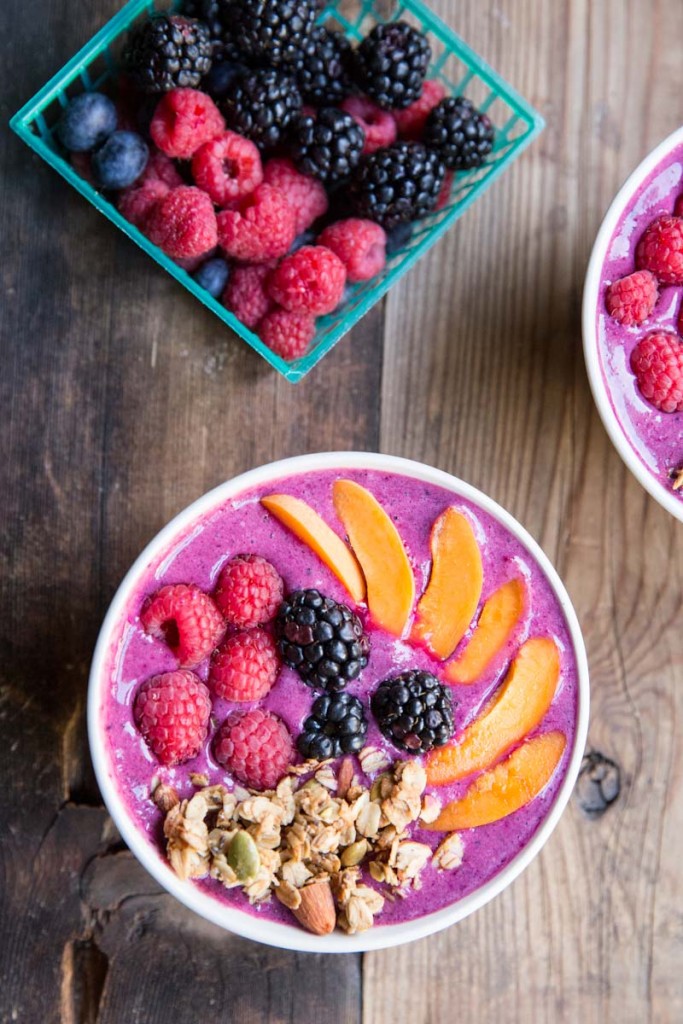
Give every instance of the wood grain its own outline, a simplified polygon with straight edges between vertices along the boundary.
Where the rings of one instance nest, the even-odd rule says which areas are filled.
[[[84,1024],[239,1021],[435,1022],[449,1019],[640,1024],[683,1020],[683,918],[679,837],[683,829],[683,748],[676,726],[681,717],[683,530],[648,498],[618,460],[593,409],[581,357],[579,306],[584,269],[599,220],[620,182],[652,145],[683,121],[683,8],[678,0],[434,0],[435,9],[545,114],[547,131],[368,318],[296,388],[281,380],[6,131],[0,139],[3,372],[0,376],[0,498],[4,528],[0,569],[0,1022]],[[575,799],[542,855],[508,892],[450,931],[396,951],[322,959],[273,950],[220,933],[166,897],[125,851],[100,804],[84,740],[84,704],[90,655],[102,614],[132,557],[168,518],[207,488],[252,465],[299,452],[347,448],[381,450],[431,462],[483,488],[520,519],[548,551],[567,583],[586,633],[593,687],[590,744],[621,767],[622,794],[602,818],[589,819]],[[74,4],[61,0],[6,0],[0,12],[1,106],[6,119],[119,7],[118,0]]]

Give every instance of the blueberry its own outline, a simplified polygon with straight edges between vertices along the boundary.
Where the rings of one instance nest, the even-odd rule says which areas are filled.
[[[290,253],[294,253],[304,246],[312,245],[316,243],[316,233],[310,230],[306,230],[301,234],[296,237],[290,249]]]
[[[246,66],[226,61],[220,61],[213,64],[210,70],[203,80],[203,89],[214,99],[224,99],[227,95],[232,84],[247,71]]]
[[[57,134],[64,147],[72,152],[83,152],[91,150],[105,141],[117,128],[117,113],[114,103],[107,97],[100,93],[93,92],[80,94],[72,100],[65,109],[57,126]]]
[[[223,292],[228,280],[230,271],[227,262],[220,257],[216,257],[205,262],[193,275],[196,282],[202,287],[207,290],[212,297],[219,298]]]
[[[122,189],[132,184],[144,172],[149,156],[148,146],[138,134],[128,131],[115,131],[93,155],[92,168],[95,179],[102,188],[115,190]]]
[[[402,249],[407,245],[411,238],[413,230],[413,224],[410,222],[402,222],[391,230],[387,232],[386,251],[388,256]]]

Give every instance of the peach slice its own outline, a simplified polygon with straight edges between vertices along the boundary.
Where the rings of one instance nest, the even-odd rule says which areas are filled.
[[[524,582],[519,577],[502,584],[488,599],[485,603],[475,629],[467,645],[460,655],[445,668],[445,677],[449,682],[459,684],[472,684],[478,679],[505,644],[524,611],[526,591]]]
[[[474,780],[468,788],[463,798],[446,805],[436,820],[430,824],[422,825],[425,829],[433,831],[451,831],[476,827],[497,821],[517,811],[537,796],[550,780],[562,756],[566,743],[565,735],[558,731],[552,731],[528,740],[515,750],[508,758]]]
[[[426,766],[428,782],[434,785],[443,785],[490,766],[512,747],[538,726],[551,704],[560,677],[560,655],[556,644],[551,638],[537,637],[526,641],[519,650],[500,689],[483,713],[466,728],[458,741],[437,749],[429,755]]]
[[[445,510],[433,524],[431,535],[432,569],[429,583],[418,605],[413,637],[425,644],[430,651],[442,660],[450,656],[466,631],[476,611],[482,591],[483,571],[480,551],[470,521],[453,507]]]
[[[272,494],[261,499],[262,505],[301,540],[310,547],[337,577],[346,588],[355,602],[359,603],[365,600],[366,592],[365,580],[357,560],[352,551],[312,507],[302,500],[286,494]]]
[[[339,479],[333,484],[333,499],[336,511],[345,529],[365,576],[368,608],[376,624],[391,634],[398,636],[403,634],[413,606],[415,589],[413,573],[400,536],[394,524],[376,498],[365,488],[351,480]]]

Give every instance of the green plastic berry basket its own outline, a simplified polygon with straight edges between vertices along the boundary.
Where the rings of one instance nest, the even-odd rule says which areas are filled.
[[[288,363],[265,346],[261,340],[118,212],[114,204],[75,171],[54,137],[54,128],[64,107],[79,91],[100,89],[117,73],[117,58],[129,28],[152,13],[180,9],[182,0],[131,0],[10,120],[12,129],[75,188],[292,383],[301,379],[386,293],[490,185],[543,128],[543,118],[451,30],[419,0],[342,0],[327,5],[320,13],[319,22],[343,31],[353,41],[362,38],[376,23],[405,19],[427,35],[433,52],[428,77],[439,79],[451,95],[465,94],[491,118],[496,130],[494,148],[484,165],[472,171],[456,173],[447,205],[415,223],[409,242],[390,256],[384,270],[371,281],[349,287],[343,305],[335,312],[318,320],[316,335],[307,355]]]

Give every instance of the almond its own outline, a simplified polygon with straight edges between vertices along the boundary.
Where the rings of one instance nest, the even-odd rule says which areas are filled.
[[[291,911],[301,925],[310,932],[317,935],[326,935],[334,930],[336,922],[336,911],[329,879],[324,878],[307,885],[300,889],[301,901],[299,906]]]
[[[345,798],[352,783],[354,771],[353,763],[350,757],[346,757],[342,761],[338,775],[337,795],[341,798]]]

